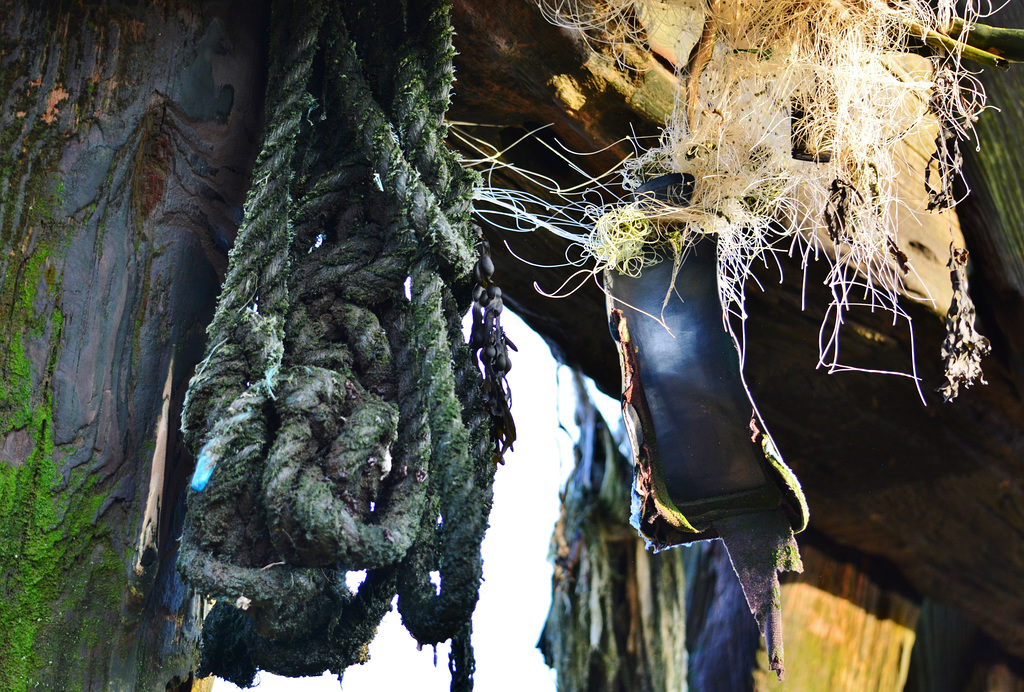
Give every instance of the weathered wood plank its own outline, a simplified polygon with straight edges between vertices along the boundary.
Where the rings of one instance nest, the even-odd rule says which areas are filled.
[[[178,434],[180,405],[194,364],[201,358],[205,334],[246,190],[262,105],[265,12],[249,3],[201,3],[187,1],[162,3],[0,3],[0,94],[0,191],[5,205],[0,222],[0,307],[4,344],[0,361],[0,688],[163,690],[188,681],[204,606],[173,571],[183,511],[183,491],[193,463]]]

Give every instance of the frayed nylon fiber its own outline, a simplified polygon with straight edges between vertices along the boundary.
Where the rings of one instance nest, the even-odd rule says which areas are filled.
[[[594,43],[650,47],[653,42],[672,43],[679,83],[674,111],[658,144],[624,162],[621,171],[626,190],[669,172],[693,174],[697,182],[688,206],[614,203],[585,209],[593,225],[586,236],[574,236],[600,271],[609,266],[634,277],[659,256],[651,246],[676,245],[677,252],[704,235],[714,235],[719,245],[719,292],[724,310],[743,318],[744,285],[754,264],[774,252],[792,250],[794,241],[805,244],[805,254],[824,255],[833,265],[828,277],[834,301],[828,313],[839,316],[858,300],[906,316],[897,305],[907,267],[896,224],[899,181],[907,165],[900,150],[906,140],[938,122],[947,138],[966,138],[986,99],[982,88],[953,52],[928,61],[908,54],[926,31],[941,32],[958,16],[953,0],[931,3],[920,0],[668,0],[608,0],[540,0],[550,21],[580,30]],[[823,326],[820,365],[835,366],[839,318],[832,334]],[[949,198],[953,179],[960,174],[945,157],[938,175]],[[840,216],[835,209],[836,189],[846,192]],[[970,6],[962,18],[972,21],[980,14]],[[867,291],[869,299],[851,299]]]

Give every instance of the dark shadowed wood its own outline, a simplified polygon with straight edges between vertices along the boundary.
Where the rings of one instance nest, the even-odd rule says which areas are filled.
[[[922,605],[909,675],[905,692],[1021,692],[1024,688],[1024,668],[1019,659],[1014,660],[962,613],[926,599]]]
[[[890,562],[841,548],[812,531],[799,536],[805,571],[785,574],[781,591],[787,680],[780,684],[768,664],[767,652],[723,543],[717,540],[655,553],[645,550],[642,541],[627,522],[629,462],[617,451],[607,426],[583,394],[575,415],[581,429],[574,472],[568,481],[552,546],[555,557],[552,606],[539,645],[549,664],[557,670],[560,691],[675,692],[682,688],[682,680],[694,692],[766,690],[861,692],[900,692],[907,677],[919,608],[915,595]]]
[[[979,296],[985,298],[979,306],[984,318],[998,328],[996,345],[1011,364],[1018,384],[1024,381],[1024,238],[1024,198],[1021,194],[1021,175],[1024,170],[1024,111],[1021,107],[1021,95],[1024,91],[1024,71],[1018,67],[1007,73],[988,71],[979,76],[992,104],[996,109],[981,114],[976,128],[982,147],[978,150],[969,144],[964,149],[966,183],[972,188],[961,213],[964,230],[970,241]],[[1011,2],[992,19],[995,24],[1011,27],[1024,27],[1024,6]]]
[[[973,388],[952,404],[946,404],[931,390],[940,380],[939,364],[934,356],[943,334],[940,322],[922,309],[914,311],[919,365],[929,406],[922,405],[912,384],[904,379],[851,373],[828,375],[811,367],[817,351],[815,317],[798,309],[798,288],[790,285],[788,292],[776,291],[769,310],[757,310],[749,328],[752,388],[779,444],[804,485],[812,511],[812,525],[838,542],[892,559],[920,592],[963,609],[1012,651],[1023,651],[1019,578],[1024,572],[1024,553],[1018,549],[1024,517],[1020,483],[1024,413],[1008,370],[993,357],[985,365],[989,386]],[[847,362],[904,370],[909,366],[910,339],[893,331],[884,315],[859,314],[851,322],[843,346]]]

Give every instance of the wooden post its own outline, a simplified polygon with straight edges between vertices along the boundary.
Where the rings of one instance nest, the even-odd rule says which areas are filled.
[[[241,2],[212,5],[186,0],[168,3],[6,3],[0,10],[3,103],[0,107],[0,268],[0,335],[0,687],[6,690],[188,689],[204,605],[179,579],[173,567],[183,512],[183,491],[193,464],[178,435],[180,406],[194,364],[198,361],[247,185],[262,103],[264,8]]]

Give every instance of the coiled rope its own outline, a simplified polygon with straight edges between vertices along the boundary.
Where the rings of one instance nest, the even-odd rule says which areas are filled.
[[[472,689],[473,666],[469,624],[481,579],[480,543],[487,525],[496,455],[493,438],[507,448],[514,437],[501,378],[508,369],[498,299],[477,300],[476,312],[488,316],[480,342],[500,347],[483,362],[489,379],[486,401],[473,353],[462,341],[461,317],[492,283],[469,219],[473,178],[443,145],[453,58],[448,4],[444,1],[339,3],[299,0],[274,3],[265,131],[245,212],[209,336],[209,351],[191,383],[182,419],[187,439],[199,451],[178,567],[194,588],[219,600],[204,625],[202,670],[248,686],[257,668],[292,675],[337,672],[366,658],[366,646],[396,593],[405,626],[422,645],[452,639],[452,690]],[[356,594],[345,585],[348,572],[368,572]],[[439,591],[429,578],[440,571]],[[491,420],[502,422],[496,438]]]

